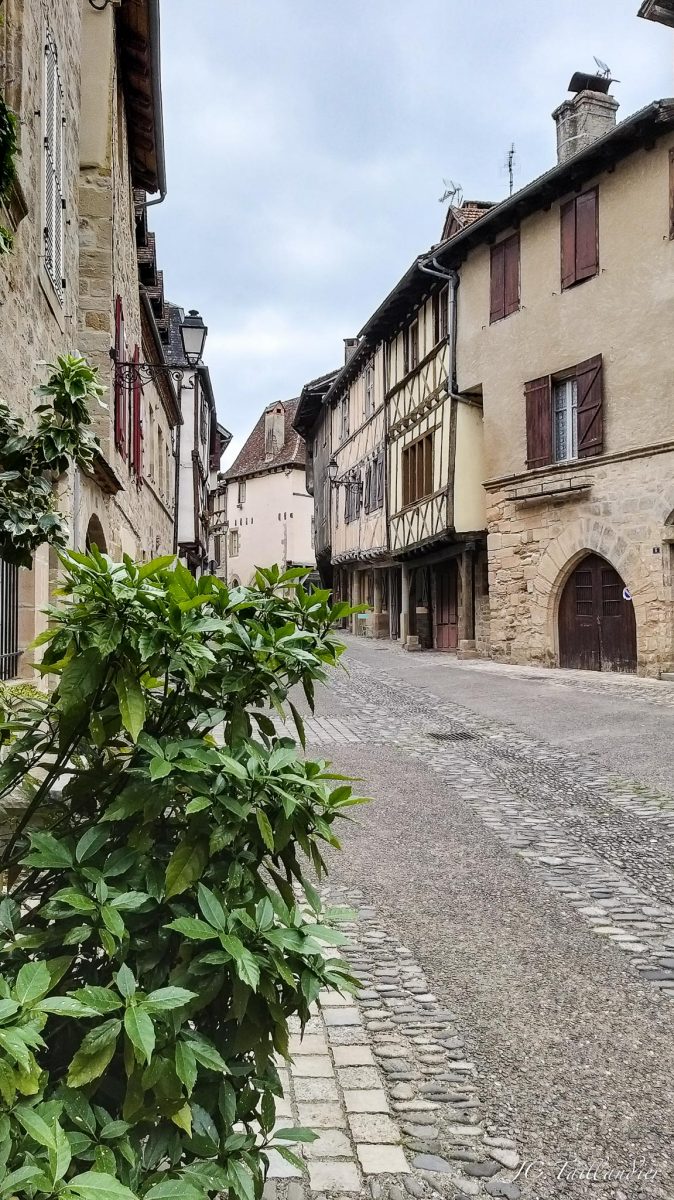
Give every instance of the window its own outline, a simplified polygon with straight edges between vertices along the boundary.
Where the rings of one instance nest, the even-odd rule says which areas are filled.
[[[418,366],[419,360],[419,326],[418,321],[414,321],[409,329],[409,370],[413,370]]]
[[[364,500],[364,507],[366,512],[371,512],[381,508],[384,500],[384,451],[382,447],[376,456],[368,465],[366,470]]]
[[[114,405],[114,431],[115,445],[120,454],[126,459],[127,453],[128,388],[128,377],[122,366],[127,361],[123,306],[121,296],[117,294],[115,302],[115,341],[114,345],[115,363],[118,368],[115,372]]]
[[[596,275],[599,269],[598,230],[598,189],[594,188],[575,197],[561,206],[560,214],[561,268],[561,285],[563,290]]]
[[[246,497],[246,481],[241,479],[238,483],[238,503],[241,504],[245,503]]]
[[[519,310],[520,306],[520,241],[519,232],[491,248],[490,275],[490,324],[498,321]]]
[[[65,206],[63,172],[65,115],[63,93],[59,75],[56,45],[51,31],[47,25],[44,53],[43,152],[44,192],[44,265],[59,301],[63,306],[65,289],[64,268],[64,244]]]
[[[215,534],[213,541],[213,552],[215,565],[219,567],[221,564],[221,535]]]
[[[369,417],[372,413],[374,409],[374,365],[370,361],[365,370],[365,417]]]
[[[239,555],[239,537],[240,537],[238,529],[229,531],[229,545],[228,552],[230,557],[235,557]]]
[[[570,460],[603,454],[603,380],[602,357],[597,356],[574,367],[557,377],[545,376],[528,382],[525,386],[527,449],[527,466],[531,469]]]
[[[416,502],[424,497],[433,494],[433,434],[428,434],[403,450],[402,455],[402,475],[403,507]]]
[[[350,432],[349,407],[349,393],[347,392],[342,398],[340,408],[340,438],[343,442],[348,437]]]
[[[349,523],[358,519],[361,510],[363,494],[361,475],[359,471],[353,472],[345,482],[345,506],[344,515],[345,523]]]
[[[165,467],[164,438],[161,428],[158,428],[157,435],[158,459],[158,473],[157,484],[160,495],[163,495],[165,490]]]
[[[206,445],[208,441],[209,417],[209,410],[208,403],[205,396],[202,396],[200,410],[200,439],[202,444]]]
[[[574,377],[554,384],[553,391],[554,412],[553,417],[553,459],[558,462],[578,458],[577,445],[577,382]]]
[[[5,681],[14,677],[18,674],[20,654],[19,629],[19,568],[14,564],[8,563],[0,559],[0,680]]]

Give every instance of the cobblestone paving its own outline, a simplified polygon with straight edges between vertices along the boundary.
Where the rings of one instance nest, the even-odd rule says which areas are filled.
[[[329,991],[320,995],[320,1007],[300,1038],[298,1021],[293,1024],[290,1048],[294,1061],[281,1074],[285,1100],[277,1107],[281,1126],[291,1121],[312,1128],[319,1136],[314,1143],[293,1149],[306,1159],[306,1175],[273,1152],[264,1200],[289,1200],[351,1195],[377,1200],[397,1200],[492,1196],[515,1200],[522,1190],[514,1180],[520,1160],[515,1141],[485,1123],[476,1065],[467,1058],[456,1014],[441,1007],[410,951],[379,925],[376,914],[360,892],[334,888],[325,895],[331,903],[354,909],[340,923],[350,942],[344,953],[362,986],[354,1000]]]
[[[330,691],[346,715],[358,704],[361,737],[391,742],[459,788],[463,798],[510,848],[529,862],[545,884],[563,894],[598,936],[611,939],[630,958],[642,977],[674,1000],[674,798],[634,788],[608,774],[592,771],[582,756],[533,740],[507,724],[488,719],[459,704],[450,703],[406,685],[383,669],[350,659],[350,676],[335,676]]]

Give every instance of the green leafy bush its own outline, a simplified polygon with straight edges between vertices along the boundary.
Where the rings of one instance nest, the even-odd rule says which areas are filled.
[[[186,569],[165,558],[142,566],[115,563],[96,552],[64,555],[66,601],[52,612],[42,669],[59,677],[38,718],[18,716],[10,730],[16,737],[0,770],[0,796],[23,783],[27,808],[1,855],[0,870],[23,870],[0,904],[0,1197],[76,1200],[200,1200],[220,1192],[245,1200],[261,1196],[268,1144],[293,1161],[292,1141],[312,1138],[308,1131],[276,1132],[274,1097],[281,1094],[275,1056],[287,1056],[289,1015],[305,1020],[321,986],[348,988],[353,984],[343,961],[324,952],[342,937],[324,922],[319,895],[306,875],[307,864],[323,875],[322,844],[338,846],[333,824],[357,798],[319,763],[299,758],[293,740],[278,733],[269,713],[291,711],[301,740],[303,722],[288,693],[299,684],[308,698],[342,651],[330,627],[349,607],[329,605],[328,591],[306,592],[295,572],[259,572],[257,588],[231,591],[211,576],[195,581]]]
[[[22,566],[31,566],[33,552],[39,544],[47,543],[59,547],[66,546],[67,532],[63,516],[55,509],[53,486],[55,478],[65,473],[72,461],[85,470],[91,468],[98,441],[87,427],[90,421],[89,402],[100,401],[105,388],[98,382],[98,373],[83,358],[64,356],[52,367],[49,381],[36,391],[46,402],[34,409],[39,421],[34,432],[27,431],[22,420],[14,416],[5,405],[0,404],[0,559]]]

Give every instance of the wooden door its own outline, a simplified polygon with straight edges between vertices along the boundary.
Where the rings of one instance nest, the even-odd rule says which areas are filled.
[[[458,645],[458,571],[456,561],[451,561],[436,567],[436,597],[434,639],[435,647],[439,650],[449,650],[456,649]]]
[[[559,624],[560,665],[564,667],[593,670],[635,672],[637,664],[636,626],[632,601],[624,598],[625,582],[607,561],[595,555],[588,555],[578,566],[567,581],[560,601]]]

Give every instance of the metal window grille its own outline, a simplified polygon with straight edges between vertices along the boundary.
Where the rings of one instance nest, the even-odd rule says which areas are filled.
[[[45,201],[44,258],[45,268],[59,300],[63,305],[65,289],[64,268],[64,213],[65,205],[63,175],[65,113],[63,92],[59,75],[57,50],[51,31],[47,28],[45,39],[44,70],[44,188]]]
[[[18,633],[18,567],[0,560],[0,681],[11,679],[17,675],[20,655]]]

